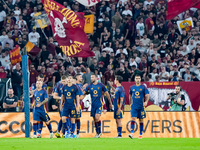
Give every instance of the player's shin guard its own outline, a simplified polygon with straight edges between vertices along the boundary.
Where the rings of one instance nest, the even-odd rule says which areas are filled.
[[[131,121],[131,134],[135,133],[134,132],[135,125],[135,121]]]
[[[66,122],[67,120],[68,130],[70,132],[72,127],[70,119],[71,118],[67,118]]]
[[[81,123],[79,118],[78,120],[77,118],[76,122],[77,128],[77,134],[79,134],[80,130]]]
[[[101,119],[98,123],[98,132],[100,135],[101,131]]]
[[[59,133],[62,127],[62,120],[61,118],[58,124],[58,128],[57,130]]]
[[[75,123],[72,123],[71,135],[73,135],[75,130]]]
[[[122,136],[122,127],[117,127],[118,136]]]
[[[143,131],[143,122],[140,122],[140,135],[142,135]]]
[[[40,121],[38,125],[38,134],[41,134],[43,126],[43,121]]]
[[[37,125],[38,127],[37,123],[33,123],[33,132],[35,136],[37,133]]]
[[[98,127],[98,122],[95,122],[95,125],[96,133],[99,134]]]
[[[49,130],[50,133],[52,133],[52,127],[50,122],[48,125],[47,123],[47,126]]]

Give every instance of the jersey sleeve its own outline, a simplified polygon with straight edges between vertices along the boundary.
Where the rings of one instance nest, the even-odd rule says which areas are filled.
[[[54,90],[55,93],[58,93],[58,87],[59,86],[55,85]],[[62,91],[62,90],[61,89],[61,91]]]
[[[43,84],[43,89],[47,90],[47,84]]]
[[[145,85],[144,88],[145,95],[150,93],[149,92],[149,91],[146,87]]]
[[[108,89],[104,86],[106,85],[101,84],[102,88],[102,91],[106,92],[107,90]]]
[[[78,95],[80,95],[80,90],[79,92],[78,86],[74,85],[75,89],[75,93],[76,97]]]
[[[185,102],[185,96],[183,95],[181,95],[181,100],[184,100]]]
[[[130,87],[129,94],[132,95],[132,87]]]
[[[18,97],[16,95],[15,98],[14,102],[18,102]]]
[[[89,90],[90,85],[89,85],[83,90],[86,92],[90,91]]]
[[[120,98],[125,96],[125,93],[122,88],[120,91]]]
[[[83,92],[79,86],[77,86],[79,91],[79,96],[83,95]]]
[[[44,90],[44,99],[48,98],[48,94],[46,90]]]

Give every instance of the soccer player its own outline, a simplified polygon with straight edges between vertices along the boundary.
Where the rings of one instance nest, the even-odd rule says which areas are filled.
[[[53,98],[57,100],[59,104],[59,109],[60,121],[59,121],[57,130],[56,137],[58,138],[62,137],[60,135],[60,131],[62,127],[62,119],[60,107],[60,103],[62,94],[62,90],[63,86],[67,84],[67,78],[64,74],[61,78],[61,80],[54,88]],[[63,134],[64,136],[64,133]]]
[[[145,113],[144,107],[146,107],[149,100],[149,92],[145,85],[141,85],[141,79],[140,75],[135,75],[135,85],[131,86],[130,89],[129,93],[129,97],[131,108],[131,115],[132,119],[131,124],[131,134],[129,134],[129,136],[132,140],[133,138],[134,130],[135,126],[135,122],[138,117],[140,125],[140,130],[139,139],[142,139],[143,127],[143,119],[146,118],[146,111]]]
[[[92,103],[91,110],[91,115],[93,118],[95,123],[96,133],[97,133],[95,137],[96,138],[100,138],[101,134],[101,122],[100,117],[102,112],[103,106],[103,102],[102,98],[103,94],[104,91],[109,101],[110,105],[109,106],[111,110],[112,108],[112,104],[109,93],[108,92],[106,88],[102,83],[98,83],[97,77],[94,73],[93,75],[92,73],[91,78],[92,83],[87,86],[84,90],[84,94],[88,93],[89,92],[91,96]]]
[[[82,75],[81,74],[77,74],[75,77],[76,83],[77,86],[79,91],[79,95],[80,103],[82,102],[80,101],[84,98],[82,88],[83,90],[82,79]],[[81,109],[80,109],[80,113],[78,115],[77,113],[76,120],[76,125],[77,131],[76,138],[79,138],[79,134],[81,125],[80,119],[81,115]],[[81,106],[79,107],[81,108]]]
[[[73,83],[73,77],[72,75],[68,75],[67,80],[67,84],[63,86],[61,101],[62,118],[62,122],[64,126],[65,130],[65,138],[70,138],[74,138],[75,124],[75,119],[77,115],[80,111],[79,103],[79,92],[78,87],[74,84]],[[66,117],[67,117],[70,116],[71,120],[72,127],[71,131],[71,135],[69,135],[69,131],[68,130],[68,126],[66,122]]]
[[[40,138],[41,138],[41,134],[43,126],[43,121],[40,121],[38,124],[38,133],[37,137]],[[30,93],[31,95],[35,92],[36,88],[36,83],[34,83],[31,85],[31,89]],[[37,81],[40,81],[44,82],[44,75],[43,74],[39,74],[37,78]],[[43,89],[47,90],[47,85],[43,83],[42,88]]]
[[[46,124],[49,130],[50,134],[50,138],[54,138],[53,137],[52,127],[50,122],[50,118],[47,113],[44,105],[48,100],[48,95],[46,91],[42,88],[43,82],[41,81],[37,81],[36,84],[36,89],[34,93],[35,107],[34,105],[33,116],[33,129],[34,133],[33,138],[37,138],[37,127],[38,129],[37,122],[40,121],[44,121]]]
[[[117,87],[116,87],[114,95],[114,119],[116,119],[117,128],[118,136],[115,138],[121,138],[122,136],[122,124],[121,119],[123,118],[124,112],[125,95],[125,91],[122,85],[121,84],[122,80],[123,82],[123,78],[120,76],[116,76],[114,82]]]

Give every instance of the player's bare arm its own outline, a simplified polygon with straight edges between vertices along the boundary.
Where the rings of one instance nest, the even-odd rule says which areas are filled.
[[[76,106],[77,104],[76,110],[78,114],[80,111],[79,105],[80,103],[79,95],[77,95],[76,98],[77,103]]]
[[[37,104],[36,107],[39,107],[47,102],[48,102],[48,98],[44,98],[46,99],[42,102]]]
[[[124,98],[122,97],[120,97],[120,102],[119,107],[117,113],[117,115],[119,115],[121,111],[121,106],[122,108]]]
[[[60,109],[62,112],[62,110],[64,103],[64,95],[61,96],[61,98]]]
[[[110,96],[107,90],[105,93],[108,100],[110,104],[109,106],[111,110],[112,108],[112,104]]]
[[[185,101],[183,100],[179,101],[181,102],[177,101],[176,102],[177,104],[184,105],[185,103]]]
[[[53,94],[53,98],[57,100],[61,100],[61,97],[57,95],[59,94],[55,92]]]
[[[131,107],[132,104],[132,95],[129,94],[129,103]]]
[[[149,94],[146,94],[145,97],[145,102],[143,104],[144,107],[146,107],[148,103],[149,99]]]

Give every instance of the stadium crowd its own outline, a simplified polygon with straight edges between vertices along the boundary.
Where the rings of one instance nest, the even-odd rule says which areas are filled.
[[[9,51],[13,49],[17,44],[22,49],[29,40],[40,48],[41,52],[36,56],[29,55],[30,85],[36,82],[36,78],[39,74],[43,74],[45,78],[44,83],[53,88],[56,84],[66,72],[74,75],[78,73],[83,75],[83,79],[84,83],[91,83],[91,71],[98,75],[99,81],[105,84],[109,88],[113,83],[115,75],[121,75],[124,81],[134,81],[134,74],[140,74],[143,81],[158,81],[200,81],[200,36],[199,32],[200,26],[200,10],[193,8],[180,14],[172,20],[166,20],[167,0],[111,0],[109,1],[103,0],[95,6],[91,7],[85,7],[74,0],[55,0],[68,8],[76,12],[84,12],[86,15],[91,14],[95,14],[94,33],[87,36],[90,42],[90,48],[96,55],[92,58],[68,58],[64,55],[59,47],[58,43],[54,40],[51,26],[44,28],[45,36],[35,19],[34,14],[38,12],[44,11],[41,0],[6,0],[0,2],[0,78],[11,78],[15,95],[20,98],[22,91],[22,75],[21,64],[19,63],[14,66],[10,64]],[[189,31],[183,30],[182,35],[178,29],[177,20],[183,20],[191,16],[195,26]]]

